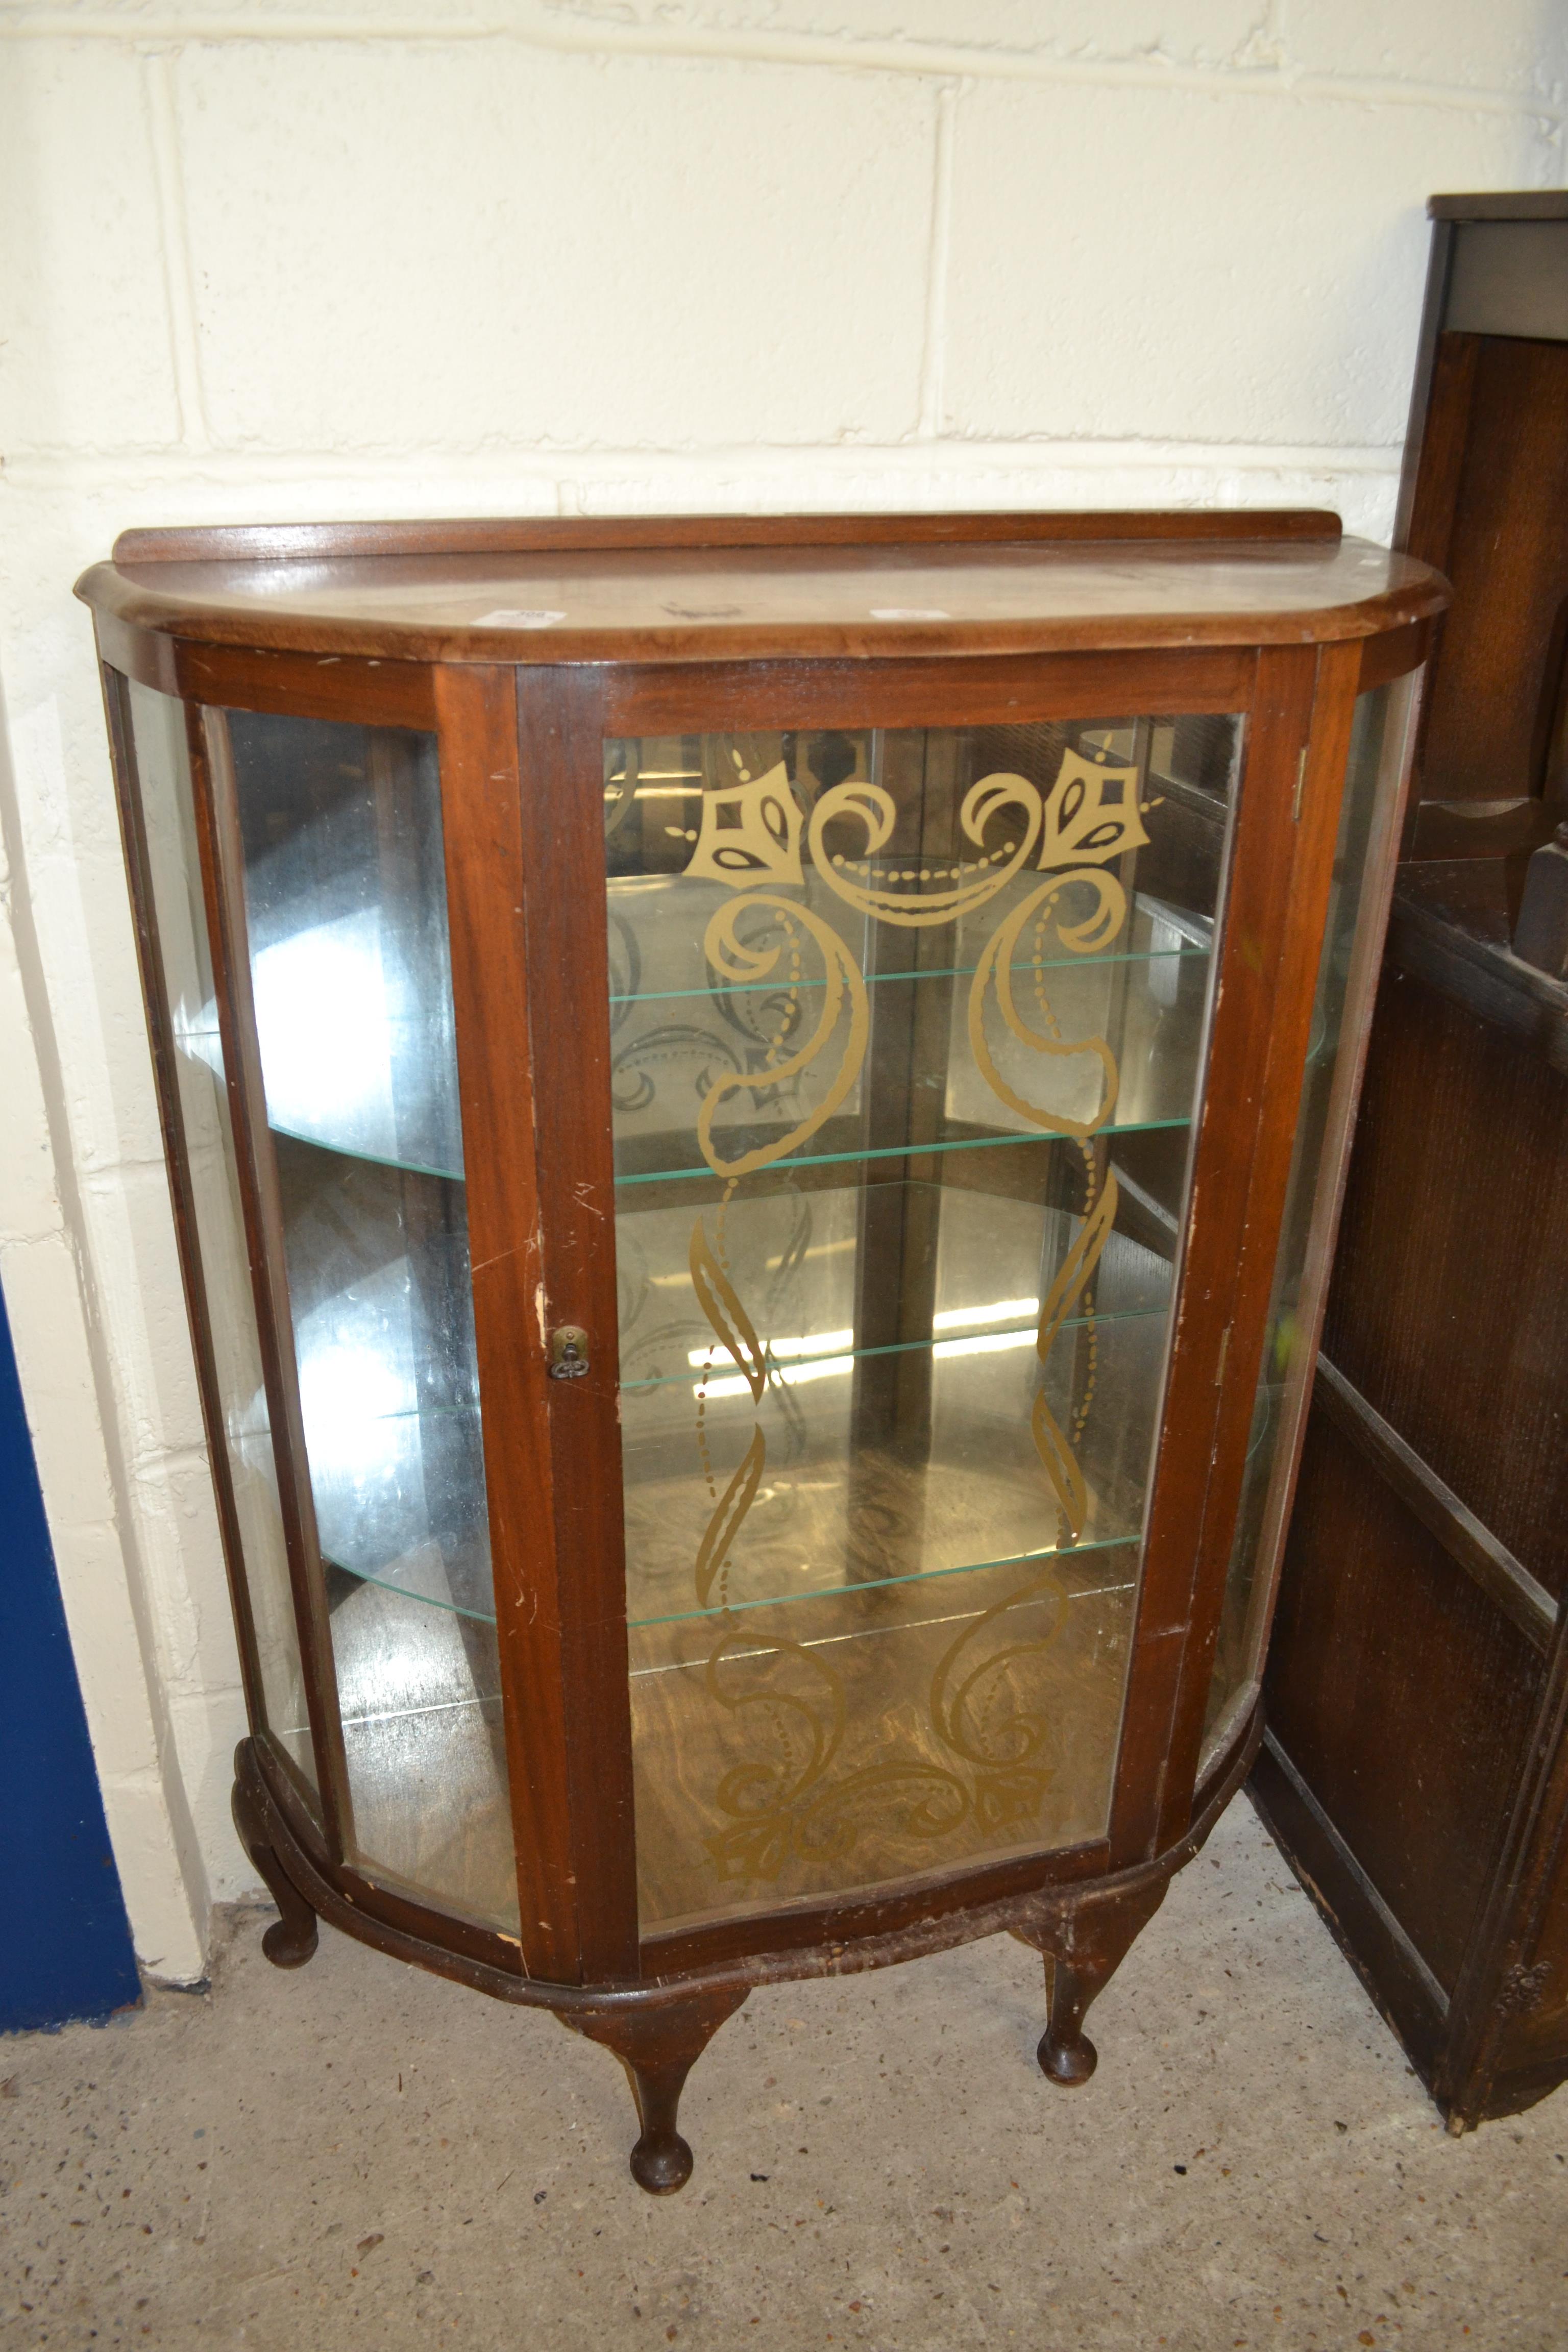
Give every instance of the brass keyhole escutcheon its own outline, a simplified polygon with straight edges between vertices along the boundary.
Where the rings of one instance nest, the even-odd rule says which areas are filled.
[[[574,1326],[557,1327],[551,1334],[549,1375],[552,1379],[565,1381],[579,1379],[586,1375],[590,1369],[587,1353],[588,1339],[584,1328]]]

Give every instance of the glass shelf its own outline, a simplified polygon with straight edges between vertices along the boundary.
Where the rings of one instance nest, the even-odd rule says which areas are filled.
[[[1033,1314],[1024,1320],[1005,1323],[983,1322],[959,1335],[958,1322],[968,1325],[968,1317],[951,1316],[954,1335],[858,1348],[848,1345],[853,1331],[824,1335],[816,1346],[807,1346],[811,1335],[768,1341],[766,1349],[770,1381],[787,1389],[821,1378],[850,1373],[856,1364],[898,1356],[929,1354],[935,1362],[979,1353],[1033,1348],[1039,1302],[1033,1302]],[[693,1396],[742,1393],[724,1367],[735,1360],[710,1341],[706,1349],[689,1349],[687,1370],[621,1383],[621,1396],[628,1398],[663,1388],[689,1390]],[[1140,1316],[1163,1316],[1163,1307],[1152,1306],[1068,1317],[1057,1328],[1063,1332],[1087,1332]]]
[[[665,1625],[686,1624],[732,1618],[754,1610],[802,1609],[840,1593],[856,1599],[904,1587],[918,1587],[923,1600],[937,1582],[1012,1569],[1031,1573],[1047,1564],[1083,1560],[1091,1553],[1136,1552],[1137,1538],[1124,1534],[1037,1550],[881,1578],[861,1578],[841,1587],[819,1588],[805,1591],[766,1594],[729,1603],[727,1608],[677,1612],[662,1616],[628,1617],[628,1627],[633,1633]],[[918,1610],[913,1616],[898,1622],[949,1622]],[[858,1638],[857,1634],[838,1633],[819,1637],[826,1640]],[[646,1673],[670,1671],[668,1665],[633,1669]],[[952,1621],[966,1620],[973,1612],[959,1609]],[[1108,1590],[1130,1587],[1130,1576]],[[887,1632],[889,1622],[863,1630]]]
[[[462,1166],[432,1165],[419,1160],[361,1147],[321,1133],[309,1133],[287,1127],[269,1118],[268,1129],[273,1134],[353,1160],[419,1176],[426,1176],[460,1185],[466,1181]]]
[[[779,995],[780,982],[772,980],[754,982],[738,982],[724,986],[695,986],[609,995],[612,1010],[635,1004],[690,999],[723,1000],[749,995]],[[1177,958],[1205,961],[1210,952],[1209,943],[1195,944],[1184,940],[1180,945],[1119,953],[1101,953],[1093,958],[1097,969],[1125,965],[1159,965]],[[973,977],[978,966],[970,963],[911,969],[867,971],[864,976],[868,988],[909,982],[927,983]],[[1081,956],[1031,957],[1014,956],[1008,968],[1018,977],[1029,976],[1035,970],[1077,971],[1084,967]],[[822,978],[804,978],[794,984],[803,992],[818,992],[828,983]]]
[[[1084,1542],[937,1567],[881,1578],[859,1578],[841,1585],[818,1586],[798,1591],[769,1593],[731,1602],[726,1609],[673,1611],[663,1615],[627,1616],[628,1628],[635,1632],[664,1625],[705,1622],[761,1609],[801,1608],[837,1593],[856,1597],[918,1585],[922,1593],[935,1582],[1012,1568],[1030,1570],[1043,1563],[1087,1559],[1089,1555],[1137,1549],[1137,1536],[1125,1534],[1098,1537]],[[497,1620],[492,1599],[488,1606],[463,1604],[421,1584],[416,1567],[405,1576],[402,1561],[391,1560],[377,1571],[348,1571],[329,1559],[325,1563],[330,1578],[341,1579],[342,1592],[366,1585],[440,1612],[493,1627]]]
[[[609,882],[613,1112],[619,1181],[653,1184],[766,1157],[769,1165],[821,1166],[862,1154],[897,1157],[895,1138],[872,1132],[871,1077],[918,1037],[921,1077],[906,1090],[907,1133],[950,1149],[1052,1133],[1124,1130],[1185,1118],[1195,1082],[1212,950],[1213,917],[1089,868],[1065,877],[1018,875],[965,917],[910,936],[857,915],[813,873],[799,884],[799,906],[776,890],[732,900],[717,934],[714,883],[682,875]],[[1093,951],[1063,952],[1056,927],[1108,926],[1121,908],[1120,927]],[[716,985],[715,955],[736,975],[731,984]]]
[[[781,1155],[770,1164],[770,1172],[830,1165],[851,1165],[918,1158],[926,1155],[1029,1144],[1048,1148],[1062,1143],[1061,1135],[1021,1129],[973,1136],[931,1139],[884,1146],[815,1153],[800,1152]],[[706,1178],[710,1183],[719,1181],[710,1166],[703,1163],[616,1174],[616,1189],[671,1181]],[[1191,1123],[1187,1117],[1109,1121],[1095,1132],[1109,1137],[1184,1129]],[[743,1145],[750,1129],[741,1129],[725,1137],[731,1149]]]

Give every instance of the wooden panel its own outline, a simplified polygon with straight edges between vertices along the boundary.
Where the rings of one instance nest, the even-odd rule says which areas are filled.
[[[1255,1760],[1247,1790],[1255,1807],[1375,2003],[1413,2057],[1429,2087],[1435,2079],[1444,2053],[1449,2004],[1443,1990],[1283,1748],[1276,1732],[1268,1730]]]
[[[1416,622],[1363,642],[1357,691],[1363,694],[1418,668],[1427,659],[1436,623]]]
[[[1317,1360],[1316,1398],[1330,1417],[1382,1475],[1409,1510],[1436,1538],[1450,1557],[1543,1656],[1550,1648],[1558,1614],[1552,1598],[1338,1371],[1325,1356]]]
[[[1071,1885],[1102,1874],[1108,1867],[1108,1848],[1100,1843],[1059,1850],[1047,1855],[1027,1854],[916,1883],[889,1895],[851,1895],[836,1903],[796,1906],[771,1916],[752,1915],[645,1938],[642,1949],[644,1976],[665,1976],[685,1969],[713,1966],[761,1951],[798,1951],[826,1944],[848,1944],[867,1937],[898,1932],[960,1911],[1033,1890]]]
[[[1496,1864],[1488,1905],[1456,2002],[1454,2043],[1443,2084],[1455,2114],[1467,2122],[1531,2105],[1568,2072],[1568,1623],[1561,1623],[1547,1667],[1542,1698],[1525,1751],[1519,1792]]]
[[[1568,635],[1568,344],[1482,339],[1468,352],[1450,351],[1453,339],[1445,336],[1426,457],[1412,549],[1445,564],[1455,591],[1433,677],[1421,766],[1421,794],[1427,801],[1497,803],[1539,792]],[[1444,436],[1439,404],[1450,397],[1456,417],[1463,407],[1464,441],[1446,551],[1436,555],[1448,457],[1435,454]],[[1454,388],[1468,370],[1468,399]]]
[[[1489,859],[1518,860],[1522,878],[1523,861],[1553,835],[1559,813],[1541,797],[1524,796],[1492,802],[1471,798],[1457,800],[1421,799],[1413,805],[1404,856],[1414,863]]]
[[[1428,197],[1427,213],[1434,221],[1546,220],[1568,219],[1568,190],[1548,190],[1439,194]]]
[[[1249,707],[1258,657],[1251,648],[1220,647],[1122,654],[1041,655],[929,663],[858,662],[685,664],[612,670],[606,681],[606,723],[611,732],[626,735],[702,731],[726,726],[847,729],[924,725],[939,702],[945,725],[1025,723],[1037,719],[1099,719],[1154,713],[1230,713]]]
[[[1568,1583],[1568,1082],[1529,1049],[1419,980],[1392,971],[1380,992],[1323,1343],[1325,1353],[1375,1411],[1555,1599]]]
[[[1501,861],[1468,858],[1442,863],[1407,865],[1399,876],[1387,942],[1388,964],[1469,1010],[1504,1035],[1518,1040],[1552,1069],[1568,1077],[1568,982],[1559,982],[1512,957],[1506,874]]]
[[[1557,2080],[1568,2070],[1568,1806],[1559,1773],[1555,1828],[1549,1832],[1548,1865],[1540,1921],[1527,1946],[1511,1963],[1500,1987],[1505,2020],[1495,2061],[1500,2074],[1551,2065]]]
[[[94,626],[100,660],[129,679],[175,698],[179,694],[175,642],[170,638],[127,624],[107,608],[94,611]]]
[[[542,1273],[531,1076],[524,1032],[528,991],[523,910],[523,861],[512,672],[475,668],[437,673],[436,694],[471,1275],[483,1419],[485,1472],[524,1959],[531,1975],[571,1982],[580,1976],[575,1864],[566,1783],[563,1643],[543,1355],[534,1297]]]
[[[553,1501],[566,1764],[584,1979],[636,1976],[637,1944],[620,1440],[603,803],[605,726],[599,681],[592,671],[519,672],[517,703],[527,941],[528,1035],[533,1062],[543,1271],[529,1344],[559,1325],[577,1325],[588,1333],[588,1376],[548,1383],[551,1486]]]
[[[1268,1726],[1328,1819],[1446,1990],[1453,1991],[1490,1874],[1542,1679],[1542,1663],[1523,1637],[1464,1574],[1325,1413],[1310,1416],[1265,1688]]]
[[[182,643],[174,650],[178,692],[189,699],[222,707],[378,726],[429,730],[437,724],[431,668],[416,662],[353,659]]]
[[[673,547],[732,548],[1024,542],[1080,543],[1125,541],[1338,542],[1342,526],[1337,513],[1315,509],[1185,509],[785,515],[523,518],[193,527],[126,531],[114,542],[116,563],[205,561],[325,561],[352,556],[632,550]]]

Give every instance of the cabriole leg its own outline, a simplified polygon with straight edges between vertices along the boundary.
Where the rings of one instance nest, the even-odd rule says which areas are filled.
[[[682,1998],[659,2006],[563,2016],[561,2021],[615,2052],[628,2070],[642,2131],[630,2155],[630,2169],[637,2183],[650,2194],[669,2194],[683,2187],[694,2168],[691,2150],[677,2128],[679,2102],[689,2071],[721,2025],[744,2002],[747,1988],[729,1987]]]
[[[1087,2011],[1163,1900],[1169,1880],[1163,1878],[1098,1900],[1087,1896],[1069,1908],[1014,1931],[1041,1952],[1046,1961],[1049,1990],[1047,2026],[1037,2050],[1039,2066],[1050,2080],[1068,2088],[1087,2082],[1095,2071],[1099,2053],[1082,2029]]]
[[[235,1781],[232,1797],[232,1811],[237,1832],[248,1856],[277,1905],[281,1917],[267,1928],[263,1939],[263,1953],[274,1966],[284,1969],[300,1968],[312,1957],[318,1947],[317,1914],[285,1874],[266,1830],[260,1811],[243,1777]]]

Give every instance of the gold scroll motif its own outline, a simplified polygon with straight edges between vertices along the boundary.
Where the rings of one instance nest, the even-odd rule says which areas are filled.
[[[1112,767],[1068,750],[1042,813],[1040,870],[1064,867],[1015,907],[988,940],[971,981],[966,1027],[976,1065],[997,1097],[1016,1113],[1047,1129],[1077,1139],[1084,1150],[1088,1189],[1083,1223],[1041,1308],[1036,1349],[1043,1370],[1061,1326],[1086,1294],[1114,1223],[1118,1195],[1115,1174],[1107,1164],[1100,1178],[1087,1140],[1105,1127],[1116,1105],[1120,1080],[1115,1058],[1104,1037],[1063,1040],[1045,991],[1044,940],[1048,927],[1071,954],[1102,953],[1121,935],[1127,917],[1127,895],[1120,877],[1104,870],[1105,861],[1148,844],[1139,801],[1137,767]],[[1032,1053],[1055,1060],[1094,1055],[1102,1072],[1098,1106],[1084,1120],[1026,1100],[997,1070],[986,1036],[986,1012],[992,995],[1008,1033]],[[1073,1443],[1052,1413],[1040,1389],[1030,1415],[1035,1444],[1058,1500],[1068,1540],[1079,1541],[1088,1517],[1089,1496]],[[1015,956],[1025,929],[1032,921],[1034,994],[1043,1027],[1032,1026],[1018,1011],[1013,985]],[[1089,895],[1089,911],[1066,920],[1061,903],[1068,892]],[[1087,1400],[1075,1419],[1075,1436],[1087,1418]]]
[[[963,835],[980,849],[989,818],[1005,806],[1018,812],[1020,838],[967,866],[962,859],[951,867],[874,868],[871,860],[891,836],[897,816],[896,802],[885,787],[869,782],[847,782],[821,794],[813,810],[808,829],[809,848],[817,871],[828,887],[860,912],[909,928],[942,924],[971,913],[997,893],[1026,864],[1042,823],[1038,788],[1022,776],[1000,773],[979,780],[966,793],[959,816]],[[827,851],[825,835],[831,823],[853,818],[866,832],[868,856],[858,862]],[[912,895],[896,885],[933,880],[955,886]]]
[[[765,883],[802,885],[804,879],[799,853],[801,815],[782,761],[763,777],[703,793],[697,845],[685,871],[688,877],[722,881],[736,890]]]
[[[1103,1127],[1114,1108],[1118,1088],[1117,1065],[1104,1038],[1063,1041],[1046,999],[1042,959],[1047,926],[1071,955],[1102,952],[1119,937],[1128,915],[1125,891],[1118,877],[1102,870],[1106,860],[1148,843],[1137,798],[1138,771],[1134,766],[1112,768],[1068,751],[1043,811],[1039,871],[1063,867],[1012,909],[986,943],[970,985],[967,1033],[977,1066],[996,1097],[1017,1114],[1053,1131],[1084,1139]],[[1005,1025],[1013,1037],[1032,1053],[1056,1061],[1091,1054],[1102,1066],[1099,1108],[1081,1121],[1027,1101],[1000,1075],[985,1035],[988,1001],[993,994]],[[1026,927],[1035,925],[1034,961],[1036,992],[1047,1034],[1033,1028],[1017,1009],[1013,984],[1014,956]],[[1061,901],[1070,894],[1089,894],[1092,906],[1075,920],[1066,919]]]
[[[784,1135],[727,1161],[713,1142],[713,1119],[730,1093],[757,1087],[759,1073],[729,1074],[715,1081],[698,1110],[697,1140],[714,1173],[735,1180],[781,1158],[808,1139],[839,1107],[858,1077],[868,1037],[869,1017],[865,981],[852,952],[837,933],[811,909],[769,890],[757,890],[747,898],[731,899],[715,912],[705,930],[704,950],[709,964],[730,984],[755,986],[775,976],[784,951],[784,945],[750,947],[736,935],[736,919],[750,908],[765,905],[779,913],[789,948],[787,1007],[764,1059],[765,1083],[780,1087],[811,1068],[839,1024],[841,1010],[848,1003],[848,1028],[838,1067],[818,1105]],[[798,1006],[802,971],[799,932],[806,934],[822,957],[826,976],[816,1026],[805,1045],[784,1059],[779,1056]]]
[[[713,1792],[724,1823],[704,1841],[721,1877],[776,1881],[791,1859],[842,1859],[870,1819],[918,1843],[950,1836],[972,1813],[987,1836],[1035,1819],[1054,1776],[1054,1734],[1046,1717],[1018,1706],[1008,1669],[1050,1646],[1064,1624],[1068,1596],[1048,1554],[1031,1561],[1017,1588],[961,1631],[937,1663],[927,1695],[930,1724],[949,1763],[900,1756],[833,1776],[849,1722],[844,1682],[813,1646],[772,1638],[759,1674],[756,1646],[730,1609],[729,1560],[766,1467],[766,1434],[758,1420],[741,1462],[721,1496],[707,1449],[704,1373],[699,1386],[699,1439],[713,1508],[694,1564],[698,1606],[707,1610],[716,1589],[723,1630],[706,1664],[706,1688],[717,1707],[754,1724],[773,1749],[731,1767]],[[1117,1099],[1118,1066],[1105,1039],[1062,1040],[1044,991],[1043,940],[1049,927],[1070,954],[1100,952],[1119,936],[1128,914],[1125,889],[1104,862],[1147,842],[1139,810],[1137,767],[1111,767],[1068,750],[1047,799],[1025,777],[994,773],[972,785],[960,809],[961,830],[981,856],[946,868],[875,866],[898,816],[893,796],[879,784],[847,782],[820,794],[805,828],[811,860],[825,884],[863,915],[910,928],[949,922],[975,912],[1025,868],[1038,841],[1038,867],[1051,877],[1011,910],[988,940],[971,983],[967,1029],[977,1066],[1000,1100],[1034,1125],[1080,1141],[1089,1179],[1085,1218],[1041,1308],[1035,1344],[1042,1370],[1063,1326],[1087,1295],[1116,1217],[1115,1176],[1086,1140],[1106,1123]],[[777,891],[801,883],[800,814],[782,763],[763,777],[704,797],[700,835],[686,874],[725,881],[739,893],[710,918],[703,943],[709,964],[731,984],[787,982],[784,1015],[765,1055],[766,1083],[782,1085],[812,1068],[849,1013],[837,1067],[816,1107],[784,1135],[727,1160],[714,1143],[714,1120],[730,1094],[758,1084],[758,1072],[716,1079],[700,1107],[697,1138],[709,1166],[728,1182],[716,1216],[717,1250],[698,1217],[689,1253],[693,1290],[720,1349],[735,1363],[759,1409],[769,1380],[769,1353],[726,1271],[723,1224],[736,1181],[799,1149],[842,1104],[861,1072],[870,1027],[865,980],[846,941],[808,908]],[[1104,1074],[1094,1117],[1079,1121],[1026,1101],[998,1073],[985,1036],[991,998],[1010,1034],[1044,1058],[1093,1055]],[[1039,1391],[1031,1410],[1032,1437],[1059,1510],[1058,1549],[1081,1538],[1090,1500],[1075,1449],[1089,1409],[1087,1395],[1064,1431]],[[795,1052],[784,1051],[800,1007],[803,937],[817,949],[826,973],[813,1034]],[[1012,983],[1014,955],[1031,921],[1038,1030],[1019,1013]],[[763,905],[778,913],[788,947],[747,945],[735,928],[746,908]],[[864,829],[868,856],[858,862],[826,850],[826,828],[847,818]],[[1047,1631],[1008,1640],[1008,1612],[1045,1606]],[[1015,836],[987,854],[984,833],[1003,808],[1016,816]],[[744,1654],[746,1681],[725,1670]]]
[[[1097,1199],[1090,1191],[1089,1206],[1073,1243],[1043,1304],[1036,1340],[1036,1354],[1044,1370],[1057,1335],[1085,1293],[1114,1225],[1119,1192],[1115,1173],[1108,1165]],[[1050,1411],[1042,1387],[1037,1393],[1030,1416],[1034,1442],[1056,1495],[1068,1537],[1075,1544],[1081,1537],[1088,1514],[1089,1499],[1087,1486],[1071,1443]],[[1076,1425],[1081,1434],[1082,1416]]]

